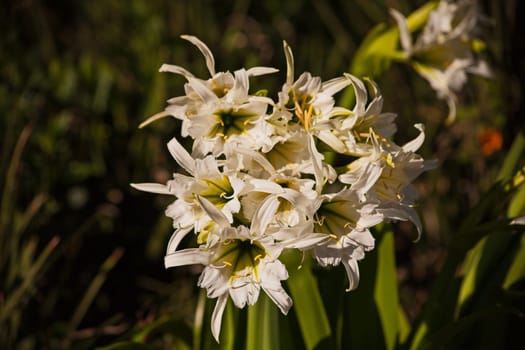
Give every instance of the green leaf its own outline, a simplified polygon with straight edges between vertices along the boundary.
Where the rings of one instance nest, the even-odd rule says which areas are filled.
[[[396,343],[398,331],[399,304],[397,280],[393,233],[390,231],[383,234],[379,243],[378,250],[378,261],[376,278],[375,283],[374,297],[377,305],[379,316],[381,322],[386,344],[386,349],[394,349]]]
[[[399,343],[401,344],[405,343],[405,342],[409,335],[410,334],[411,326],[403,308],[400,303],[398,306],[398,315],[399,337]]]
[[[350,68],[350,72],[358,76],[377,76],[387,69],[393,59],[401,61],[406,60],[402,51],[397,50],[399,34],[399,28],[393,27],[385,30],[386,26],[383,24],[379,24],[371,30],[356,52]],[[410,32],[414,32],[425,24],[430,13],[436,6],[436,2],[429,2],[415,11],[407,18],[407,24]]]
[[[513,218],[522,215],[525,208],[525,185],[522,184],[516,193],[514,197],[510,203],[509,206],[507,213],[509,218]]]
[[[280,347],[279,318],[278,309],[273,303],[269,297],[261,291],[259,298],[256,304],[248,307],[247,327],[246,350],[278,350]]]
[[[344,295],[344,317],[341,344],[341,349],[378,350],[386,349],[385,338],[377,304],[374,297],[376,285],[376,277],[379,261],[378,249],[374,249],[366,254],[365,258],[359,262],[360,278],[359,286],[354,290],[350,291]]]
[[[516,283],[525,279],[525,235],[522,235],[520,243],[520,247],[518,249],[515,257],[508,271],[503,283],[503,288],[508,290]]]
[[[497,325],[497,323],[504,321],[505,317],[515,313],[515,310],[506,309],[499,307],[492,307],[481,311],[476,312],[462,318],[457,321],[449,323],[429,337],[423,341],[417,349],[419,350],[442,349],[448,349],[452,347],[452,343],[455,337],[467,331],[478,322],[488,320]]]
[[[305,344],[307,349],[313,349],[325,338],[331,336],[331,330],[328,318],[324,307],[316,280],[311,270],[311,258],[305,259],[303,266],[299,269],[293,271],[291,265],[298,265],[297,260],[297,256],[291,256],[292,252],[287,252],[283,258],[287,265],[288,270],[292,272],[287,282],[294,303],[293,310],[295,312]]]
[[[516,168],[520,163],[520,159],[522,159],[522,154],[525,148],[525,137],[523,132],[519,132],[517,136],[515,137],[511,147],[507,154],[503,164],[498,175],[498,180],[507,180],[511,177],[514,172]]]

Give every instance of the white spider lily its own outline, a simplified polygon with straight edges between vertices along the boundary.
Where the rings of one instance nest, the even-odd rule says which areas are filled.
[[[467,80],[466,73],[471,73],[490,78],[491,73],[486,63],[476,57],[473,49],[474,43],[473,34],[480,16],[476,0],[462,0],[455,2],[448,0],[441,0],[434,11],[430,13],[426,24],[414,44],[408,28],[406,18],[393,8],[389,11],[397,23],[400,31],[400,41],[406,57],[411,59],[417,72],[430,83],[431,87],[437,92],[439,98],[446,100],[449,108],[447,122],[451,122],[455,119],[457,94]]]
[[[422,230],[418,215],[413,208],[416,198],[416,191],[411,182],[423,172],[436,166],[434,162],[425,161],[422,157],[415,153],[424,141],[424,129],[422,125],[416,123],[415,127],[421,132],[416,138],[401,147],[380,142],[373,133],[372,136],[374,151],[368,156],[362,157],[349,164],[347,173],[339,175],[339,180],[343,183],[349,184],[359,197],[361,201],[368,201],[377,203],[377,211],[386,218],[400,220],[411,220],[416,226],[419,234]]]
[[[285,267],[278,259],[283,247],[274,241],[271,237],[264,234],[273,210],[271,206],[262,207],[252,221],[250,228],[243,226],[234,227],[230,226],[227,218],[210,202],[202,197],[198,197],[198,201],[202,207],[220,228],[220,238],[207,245],[202,245],[198,248],[177,251],[167,255],[165,259],[166,268],[194,264],[201,264],[205,266],[197,284],[202,288],[206,288],[208,297],[218,299],[212,315],[211,326],[213,336],[219,342],[222,316],[229,296],[237,307],[242,308],[247,305],[253,305],[257,301],[261,288],[285,315],[292,305],[292,301],[282,286],[280,281],[288,279],[288,273]]]
[[[277,69],[266,67],[254,67],[248,70],[242,69],[235,71],[233,75],[229,72],[215,72],[215,59],[208,47],[196,37],[183,34],[182,38],[188,40],[198,48],[204,56],[211,78],[204,80],[197,78],[184,68],[174,65],[162,64],[160,71],[183,75],[188,81],[185,85],[186,95],[169,99],[166,110],[151,117],[141,124],[140,128],[165,116],[172,116],[182,120],[182,137],[190,136],[195,140],[193,154],[200,157],[210,152],[216,155],[221,155],[225,141],[244,143],[253,143],[253,148],[262,148],[269,140],[260,136],[265,134],[260,132],[265,130],[263,117],[269,105],[273,104],[272,100],[264,97],[249,95],[249,77],[277,72]]]
[[[160,69],[186,77],[185,95],[170,99],[166,110],[148,119],[142,126],[169,115],[182,120],[181,135],[192,139],[192,151],[188,152],[174,137],[168,144],[169,151],[184,172],[175,174],[167,184],[144,183],[131,185],[139,190],[175,196],[176,200],[168,206],[165,213],[172,218],[175,231],[168,243],[165,264],[166,268],[200,263],[204,268],[198,280],[198,286],[206,289],[209,298],[218,298],[210,321],[214,339],[219,340],[222,318],[229,297],[238,308],[256,303],[262,289],[285,315],[293,303],[281,284],[289,275],[279,258],[284,249],[311,251],[316,261],[322,266],[344,265],[349,282],[348,290],[356,288],[359,281],[358,263],[375,244],[370,228],[385,220],[412,220],[421,231],[420,219],[413,207],[416,197],[412,181],[424,171],[434,166],[416,154],[424,139],[423,127],[419,124],[420,135],[403,146],[398,146],[390,139],[396,130],[394,113],[382,113],[383,100],[378,87],[371,81],[364,82],[349,74],[325,82],[305,71],[295,81],[293,55],[289,46],[284,43],[287,66],[286,81],[278,95],[278,104],[269,98],[249,95],[249,77],[274,72],[273,68],[259,67],[231,72],[216,72],[214,58],[207,46],[194,36],[182,36],[197,47],[203,55],[210,75],[208,80],[199,79],[182,67],[164,64]],[[357,102],[351,110],[336,105],[333,95],[352,84]],[[462,75],[456,75],[456,82],[451,77],[431,78],[435,88],[452,90],[463,84]],[[350,159],[350,164],[338,168],[339,175],[327,159],[324,144],[343,159]],[[179,249],[180,241],[192,231],[197,237],[197,248]],[[412,52],[413,46],[404,35],[403,42]],[[421,74],[434,75],[423,66]],[[463,65],[455,71],[462,73]]]
[[[365,252],[374,248],[374,239],[368,229],[381,222],[381,216],[374,211],[374,205],[359,202],[356,192],[347,189],[337,193],[320,197],[317,205],[315,231],[327,235],[327,240],[313,249],[313,255],[321,266],[335,266],[343,263],[348,277],[349,285],[347,290],[355,289],[359,281],[359,270],[356,262],[364,258]]]
[[[132,184],[133,187],[143,191],[173,195],[178,198],[166,209],[165,215],[172,218],[175,231],[168,245],[168,252],[175,251],[180,240],[193,228],[196,232],[200,232],[199,241],[205,241],[207,232],[204,228],[210,224],[210,218],[201,209],[195,199],[195,194],[205,198],[220,209],[229,222],[233,222],[233,214],[240,210],[240,202],[238,197],[246,184],[234,174],[228,174],[221,172],[215,158],[208,156],[203,159],[194,159],[174,137],[168,144],[168,149],[179,165],[191,175],[174,174],[174,179],[169,181],[167,185],[155,184]]]
[[[355,94],[355,105],[352,111],[346,115],[342,115],[335,118],[334,122],[338,131],[340,140],[344,143],[345,147],[344,153],[357,156],[365,155],[370,153],[372,145],[368,142],[371,130],[385,139],[393,135],[397,129],[395,123],[396,114],[392,113],[382,113],[383,99],[378,87],[373,81],[366,79],[370,86],[370,102],[367,90],[363,81],[350,74],[344,74],[351,81]]]
[[[284,49],[287,62],[287,78],[285,83],[279,93],[279,101],[276,107],[274,114],[270,120],[276,124],[282,124],[283,119],[285,122],[284,126],[286,130],[293,126],[302,126],[307,132],[312,134],[336,150],[342,150],[344,146],[332,133],[333,128],[330,120],[333,114],[335,102],[333,95],[350,85],[350,81],[344,76],[332,79],[328,81],[322,82],[320,77],[314,77],[308,72],[303,72],[295,82],[294,79],[294,64],[293,55],[291,49],[286,42],[283,42]]]

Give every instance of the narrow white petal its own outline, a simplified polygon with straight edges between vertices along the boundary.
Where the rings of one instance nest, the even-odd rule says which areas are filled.
[[[194,77],[193,74],[184,68],[176,65],[164,64],[160,67],[159,72],[168,72],[181,75],[187,78]]]
[[[322,164],[322,155],[317,151],[313,137],[314,136],[308,135],[308,149],[309,149],[316,182],[316,191],[320,194],[324,184]]]
[[[212,335],[219,344],[219,337],[220,333],[223,314],[226,306],[228,298],[228,294],[224,294],[219,296],[216,303],[211,319],[211,327]]]
[[[283,188],[279,185],[276,183],[272,181],[260,179],[250,179],[249,182],[253,187],[252,191],[267,193],[275,194],[279,194],[284,192]]]
[[[162,184],[154,183],[131,183],[130,185],[134,188],[138,190],[148,192],[160,194],[172,194],[168,186]]]
[[[139,125],[139,129],[140,129],[158,120],[172,115],[169,111],[163,111],[158,113],[157,113],[144,121]]]
[[[335,151],[339,153],[344,153],[346,149],[346,148],[343,142],[329,130],[323,130],[318,133],[317,137],[325,143]]]
[[[270,67],[265,67],[259,66],[257,67],[253,67],[248,69],[247,72],[248,76],[257,76],[275,73],[279,71],[278,69]]]
[[[211,76],[215,76],[215,64],[214,57],[210,49],[201,40],[194,36],[188,35],[181,35],[181,38],[191,42],[193,44],[199,49],[205,58],[207,67],[209,71]]]
[[[178,141],[175,137],[168,142],[167,146],[170,153],[180,166],[186,170],[189,174],[194,175],[195,173],[195,160],[191,156]]]
[[[322,233],[311,233],[311,234],[294,239],[282,242],[283,246],[287,248],[293,248],[301,250],[309,249],[326,242],[332,238],[326,234]]]
[[[254,151],[242,148],[236,148],[235,152],[246,156],[250,158],[254,161],[258,163],[266,171],[270,174],[272,174],[276,173],[276,171],[272,164],[263,156],[259,153]]]
[[[349,85],[350,85],[351,82],[345,77],[339,77],[332,79],[323,83],[322,84],[321,90],[325,93],[331,96],[332,96]]]
[[[273,196],[268,196],[259,206],[255,212],[253,216],[250,231],[258,236],[264,234],[265,230],[273,218],[280,204],[279,199]]]
[[[270,298],[279,308],[284,315],[286,315],[293,304],[293,302],[291,298],[281,286],[277,288],[266,288],[263,284],[263,289]]]
[[[292,51],[286,41],[283,41],[283,46],[285,54],[287,66],[286,83],[286,84],[291,85],[293,84],[294,78],[294,60]]]
[[[216,222],[219,226],[224,227],[229,227],[230,225],[228,218],[219,210],[215,205],[205,198],[201,196],[197,195],[197,199],[199,203],[202,208],[214,222]]]
[[[356,100],[354,109],[354,113],[358,116],[362,116],[365,114],[366,108],[365,108],[368,96],[366,88],[362,81],[356,77],[350,74],[346,73],[345,75],[351,82],[353,86],[355,94]]]
[[[245,69],[241,69],[234,72],[235,78],[234,88],[230,90],[227,95],[230,96],[232,103],[240,102],[239,103],[244,102],[247,98],[249,86],[249,77]]]
[[[375,244],[375,240],[369,230],[364,230],[360,231],[358,230],[354,230],[346,236],[349,239],[356,244],[361,245],[365,250],[366,251],[372,250],[374,248]]]
[[[346,291],[350,291],[358,287],[360,277],[358,264],[356,260],[350,257],[347,259],[342,259],[343,264],[347,273],[348,281],[349,281],[349,285]]]
[[[403,151],[408,152],[416,152],[422,145],[425,139],[424,126],[424,125],[419,123],[414,125],[414,127],[420,131],[419,135],[416,138],[402,146]]]
[[[390,13],[397,23],[399,28],[400,34],[400,39],[401,45],[406,54],[410,55],[412,51],[412,43],[411,38],[406,19],[401,13],[394,9],[390,9]]]
[[[165,256],[164,260],[166,268],[180,266],[197,264],[208,265],[210,261],[210,254],[202,249],[196,248],[190,248],[173,253]]]
[[[178,246],[182,240],[192,229],[192,227],[187,227],[189,228],[183,228],[175,230],[175,231],[170,238],[170,239],[167,246],[167,253],[165,254],[169,255],[175,252]]]
[[[188,82],[193,89],[201,98],[205,104],[212,103],[213,103],[219,100],[217,96],[209,87],[204,84],[202,80],[195,78],[188,78]]]
[[[449,125],[453,122],[455,121],[456,115],[456,97],[454,93],[450,92],[450,93],[446,95],[446,99],[449,111],[447,118],[445,122]]]

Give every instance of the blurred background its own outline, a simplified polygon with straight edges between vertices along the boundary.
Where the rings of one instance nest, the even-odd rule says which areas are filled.
[[[417,0],[373,0],[221,1],[205,0],[183,1],[57,1],[22,0],[1,2],[0,33],[0,348],[17,349],[91,348],[109,344],[166,316],[181,333],[189,329],[193,321],[197,292],[198,267],[164,270],[163,256],[173,225],[162,213],[173,198],[138,192],[128,185],[132,182],[166,182],[177,169],[165,146],[168,140],[178,133],[180,125],[173,119],[165,119],[139,131],[138,126],[146,118],[164,109],[166,99],[183,94],[184,78],[157,71],[163,63],[179,64],[204,79],[209,75],[199,50],[180,38],[181,33],[195,35],[206,43],[215,55],[217,71],[262,65],[280,68],[280,73],[252,80],[252,91],[265,87],[274,97],[285,79],[286,65],[282,47],[283,38],[294,49],[296,76],[306,70],[327,80],[348,71],[354,54],[367,33],[380,21],[393,25],[387,8],[394,7],[406,15],[425,3]],[[523,128],[524,41],[520,39],[524,29],[524,1],[485,0],[480,2],[485,17],[479,28],[488,48],[484,54],[495,75],[489,80],[472,76],[460,97],[457,122],[450,126],[443,124],[448,111],[445,102],[437,100],[430,86],[408,66],[393,65],[385,74],[375,77],[385,98],[384,111],[398,113],[396,141],[400,145],[417,135],[413,123],[423,122],[428,135],[420,153],[427,159],[438,159],[441,166],[415,181],[421,195],[418,208],[425,226],[422,240],[414,245],[415,229],[410,223],[394,224],[400,299],[410,321],[416,318],[445,256],[448,242],[467,210],[494,181],[509,147],[518,131]],[[161,338],[154,341],[163,349],[169,341]]]

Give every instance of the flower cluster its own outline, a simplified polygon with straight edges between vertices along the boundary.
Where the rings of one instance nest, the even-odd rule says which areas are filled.
[[[194,36],[182,36],[201,50],[211,77],[202,80],[180,66],[164,65],[159,69],[186,77],[185,95],[170,99],[165,110],[145,121],[142,127],[162,117],[171,116],[181,121],[181,135],[192,139],[192,148],[188,152],[174,136],[167,145],[169,151],[184,172],[175,174],[167,184],[144,183],[131,185],[140,190],[175,196],[175,200],[166,210],[166,215],[173,219],[174,232],[168,244],[165,260],[166,267],[199,264],[205,266],[197,284],[207,290],[208,297],[218,299],[212,316],[212,333],[218,341],[222,316],[229,296],[238,308],[255,304],[262,289],[285,315],[289,311],[293,301],[280,283],[289,277],[286,267],[279,259],[284,249],[297,249],[309,254],[322,266],[344,265],[349,282],[348,290],[355,288],[359,280],[358,262],[375,246],[370,228],[386,220],[411,220],[420,232],[421,226],[414,204],[417,194],[411,182],[434,164],[415,153],[424,141],[424,126],[417,124],[419,136],[400,147],[391,138],[396,131],[395,114],[382,112],[382,97],[376,84],[347,74],[325,82],[305,71],[295,80],[293,55],[289,46],[284,43],[287,66],[286,80],[275,100],[262,93],[250,94],[249,78],[276,72],[273,68],[257,67],[229,72],[216,72],[213,55],[205,44]],[[355,105],[350,109],[335,105],[334,94],[350,86],[355,91]],[[196,234],[197,248],[178,249],[181,240],[190,233]],[[325,158],[330,154],[337,162],[337,166]]]
[[[449,108],[448,122],[454,121],[456,113],[457,93],[463,86],[467,80],[467,73],[490,77],[490,71],[487,64],[476,55],[477,46],[482,46],[481,41],[477,40],[474,35],[480,18],[480,14],[476,0],[441,0],[435,9],[431,12],[425,25],[413,43],[406,19],[403,15],[394,9],[390,11],[397,23],[400,31],[400,42],[406,56],[411,59],[413,67],[421,76],[427,80],[440,98],[446,100]]]

